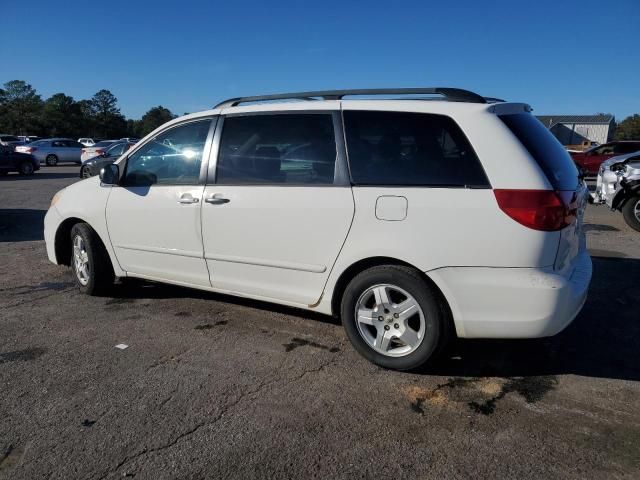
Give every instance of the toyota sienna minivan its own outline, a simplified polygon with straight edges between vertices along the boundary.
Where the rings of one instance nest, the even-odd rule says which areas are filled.
[[[581,223],[588,193],[569,155],[523,103],[510,103],[451,88],[427,88],[307,92],[229,99],[210,110],[174,119],[152,132],[96,177],[80,181],[56,193],[44,221],[48,257],[53,263],[71,266],[80,290],[91,295],[104,293],[116,278],[134,277],[277,303],[340,317],[354,348],[370,361],[385,367],[403,370],[418,367],[440,352],[449,337],[478,338],[526,338],[552,336],[565,328],[580,311],[585,301],[592,271]]]

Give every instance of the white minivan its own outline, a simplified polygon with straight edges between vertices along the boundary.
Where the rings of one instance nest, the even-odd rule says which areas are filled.
[[[387,368],[413,369],[436,355],[451,335],[467,338],[526,338],[550,336],[562,331],[583,308],[592,272],[581,224],[588,192],[567,152],[532,114],[529,105],[488,99],[465,90],[446,88],[306,92],[230,99],[211,110],[176,118],[154,131],[98,176],[74,184],[55,194],[45,220],[45,237],[50,261],[72,266],[79,289],[89,294],[103,293],[117,277],[135,277],[278,303],[340,317],[353,346],[367,359]]]

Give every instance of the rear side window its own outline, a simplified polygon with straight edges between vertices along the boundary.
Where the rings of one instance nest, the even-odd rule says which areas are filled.
[[[527,113],[500,115],[499,117],[519,140],[538,164],[555,190],[575,190],[578,185],[578,171],[573,161],[567,152],[553,135],[545,128],[543,124],[532,115]]]
[[[282,114],[227,117],[224,122],[217,168],[216,183],[240,185],[245,184],[334,184],[334,179],[337,154],[332,115],[323,114]]]
[[[458,126],[451,118],[445,116],[419,113],[360,111],[344,111],[344,120],[349,162],[352,181],[355,185],[390,185],[485,188],[490,185],[474,151]]]

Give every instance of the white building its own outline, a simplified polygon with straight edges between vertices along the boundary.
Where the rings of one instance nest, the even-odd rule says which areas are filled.
[[[606,143],[612,139],[615,123],[615,119],[613,115],[603,114],[597,115],[558,115],[536,116],[554,135],[564,145],[577,145],[587,140],[596,142],[601,144]]]

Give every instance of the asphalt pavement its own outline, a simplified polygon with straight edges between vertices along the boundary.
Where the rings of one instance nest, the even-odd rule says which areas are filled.
[[[133,281],[117,285],[108,298],[80,295],[68,269],[47,262],[41,222],[54,192],[77,180],[78,167],[45,167],[29,179],[13,175],[0,179],[0,479],[75,479],[134,478],[138,479],[263,478],[508,478],[526,479],[640,478],[640,234],[627,227],[620,214],[589,205],[585,225],[594,265],[592,286],[584,310],[567,330],[553,338],[521,341],[457,341],[444,359],[417,374],[388,371],[366,362],[351,347],[337,319],[288,308],[172,286]]]

